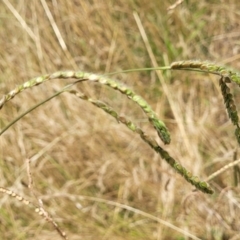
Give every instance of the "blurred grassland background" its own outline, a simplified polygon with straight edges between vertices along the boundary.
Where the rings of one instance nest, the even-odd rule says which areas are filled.
[[[210,181],[215,190],[215,195],[206,195],[197,191],[193,192],[193,187],[177,174],[148,146],[135,134],[99,109],[67,93],[52,100],[29,114],[19,121],[0,137],[0,186],[8,188],[37,204],[38,199],[42,199],[44,207],[70,239],[92,239],[141,240],[145,239],[172,240],[186,240],[191,238],[146,216],[112,205],[108,201],[118,202],[145,212],[174,225],[200,239],[213,240],[240,239],[240,189],[233,180],[233,168]],[[101,74],[133,68],[153,67],[153,63],[150,57],[136,21],[136,15],[140,19],[154,56],[159,66],[169,65],[172,61],[192,59],[208,60],[240,69],[240,4],[239,0],[223,1],[185,1],[171,11],[166,10],[176,1],[142,0],[88,0],[75,1],[55,0],[1,0],[0,5],[0,95],[5,94],[17,85],[37,76],[61,70],[79,70]],[[228,119],[216,77],[200,73],[177,71],[163,73],[167,95],[155,71],[116,74],[113,78],[125,83],[148,101],[161,119],[165,122],[171,132],[172,142],[165,149],[188,169],[203,179],[227,164],[232,162],[237,152],[237,145],[234,135],[234,128]],[[51,225],[26,206],[7,195],[1,194],[0,203],[0,239],[60,239],[59,235]],[[140,109],[121,94],[97,83],[81,83],[75,87],[92,97],[107,102],[123,115],[128,116],[150,135],[158,139],[154,130]],[[35,104],[43,100],[64,86],[69,80],[55,80],[21,93],[2,108],[0,118],[1,128]],[[34,183],[32,192],[28,188],[28,177],[26,167],[26,159],[31,159],[31,172]],[[236,85],[232,85],[237,103],[240,103],[239,90]]]

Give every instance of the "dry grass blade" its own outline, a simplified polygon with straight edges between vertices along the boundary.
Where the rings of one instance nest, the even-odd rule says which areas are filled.
[[[168,87],[160,70],[156,70],[157,75],[159,79],[164,93],[169,102],[170,106],[175,118],[178,125],[186,147],[189,153],[192,153],[191,149],[192,150],[190,142],[185,129],[184,124],[180,117],[181,115],[173,99],[172,94]],[[152,63],[153,67],[157,69],[158,68],[158,64],[155,57],[148,38],[139,16],[135,11],[134,13],[134,17],[138,26],[140,32],[144,43],[146,47],[147,51]]]
[[[240,163],[240,159],[239,159],[235,161],[226,165],[220,169],[209,176],[204,180],[208,182],[212,180],[213,180],[213,179],[221,174],[227,170],[233,167],[238,165]]]
[[[231,167],[232,160],[239,161],[239,156],[233,156],[238,145],[235,138],[240,139],[240,130],[235,132],[237,120],[234,107],[239,114],[240,90],[238,76],[234,75],[236,71],[226,67],[230,72],[226,71],[217,63],[226,64],[236,70],[240,70],[239,23],[239,1],[184,1],[178,0],[166,1],[152,0],[133,1],[125,0],[113,1],[17,0],[2,0],[0,4],[1,14],[0,43],[1,48],[0,67],[0,98],[26,80],[47,73],[69,70],[94,73],[118,80],[130,87],[140,96],[145,98],[150,106],[165,123],[171,134],[171,144],[164,146],[151,125],[155,125],[160,134],[158,123],[128,98],[106,86],[87,81],[73,87],[100,103],[108,103],[132,128],[131,121],[155,139],[159,145],[195,175],[205,179],[215,176],[208,184],[216,190],[214,195],[204,194],[188,183],[142,140],[140,136],[89,103],[81,100],[70,94],[63,94],[31,111],[31,107],[54,94],[75,79],[55,80],[27,90],[8,103],[0,111],[0,186],[12,186],[11,189],[28,199],[38,207],[43,206],[72,240],[85,239],[144,240],[195,239],[190,236],[166,226],[161,222],[119,207],[102,202],[87,200],[87,196],[111,201],[135,208],[174,225],[200,239],[239,239],[240,213],[239,163]],[[34,211],[6,194],[1,194],[0,239],[46,240],[61,239],[55,229]],[[222,93],[217,81],[222,77],[227,86]],[[31,161],[31,177],[26,170],[26,158]],[[33,184],[35,198],[27,187],[33,178]],[[171,62],[186,59],[197,59],[201,61],[191,61],[174,63],[170,66]],[[1,135],[2,131],[8,124],[10,128]],[[228,167],[223,173],[217,171]],[[135,98],[140,104],[141,99]]]
[[[169,7],[168,8],[167,10],[169,11],[174,9],[182,3],[183,3],[183,0],[178,0],[178,1],[174,3],[174,4]]]
[[[57,37],[58,40],[61,47],[64,51],[67,51],[67,47],[61,34],[58,27],[57,26],[56,22],[55,22],[53,17],[51,13],[45,0],[41,0],[42,6],[43,6],[47,16]]]
[[[29,27],[26,22],[17,11],[13,6],[8,0],[3,0],[3,1],[9,9],[19,22],[22,26],[24,29],[32,39],[32,40],[36,41],[37,38],[36,37],[34,33]]]
[[[108,200],[95,197],[86,196],[80,195],[67,194],[63,193],[59,193],[52,196],[52,197],[61,198],[67,198],[74,202],[75,202],[78,200],[84,200],[102,203],[109,205],[111,205],[134,213],[140,215],[153,221],[155,221],[184,235],[185,236],[189,237],[194,240],[201,240],[201,239],[194,235],[162,219],[151,214],[145,212],[139,209],[137,209],[128,205],[120,203],[113,201]],[[48,197],[43,197],[44,200],[48,199]]]

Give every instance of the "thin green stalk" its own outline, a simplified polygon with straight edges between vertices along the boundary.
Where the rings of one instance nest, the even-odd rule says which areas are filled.
[[[12,121],[0,131],[0,136],[5,132],[13,125],[22,118],[26,115],[34,110],[40,106],[44,104],[54,98],[66,91],[67,89],[71,87],[75,84],[79,82],[80,81],[75,81],[75,82],[66,86],[61,90],[57,92],[48,98],[35,105],[26,111],[21,114],[16,118]]]
[[[43,83],[49,80],[56,79],[56,78],[63,79],[74,78],[79,80],[77,81],[88,81],[86,80],[97,82],[101,84],[106,85],[120,92],[125,95],[130,99],[138,104],[147,115],[150,122],[153,125],[162,141],[166,144],[169,144],[171,140],[169,132],[163,121],[159,120],[156,114],[152,109],[150,105],[140,96],[130,89],[124,85],[115,81],[112,79],[102,76],[94,74],[78,71],[80,72],[68,71],[58,72],[48,75],[41,76],[30,80],[18,86],[13,90],[7,94],[3,96],[0,102],[0,110],[5,103],[13,98],[18,94],[26,89],[30,88]]]
[[[157,67],[144,68],[140,68],[130,69],[118,71],[104,74],[104,76],[109,76],[118,74],[123,73],[139,72],[145,71],[143,72],[149,71],[164,70],[171,70],[171,66],[162,66],[164,67],[159,67],[155,68]]]
[[[240,73],[239,73],[236,71],[224,66],[220,66],[210,62],[204,61],[199,61],[190,60],[186,61],[183,61],[173,62],[170,66],[172,70],[194,70],[203,71],[208,73],[215,74],[222,76],[225,78],[229,78],[231,81],[236,83],[236,84],[240,85]]]
[[[131,130],[134,132],[138,133],[143,140],[152,148],[173,168],[189,182],[193,185],[198,189],[205,193],[211,194],[214,192],[211,188],[206,182],[202,181],[196,176],[194,176],[188,171],[179,163],[173,158],[171,157],[167,151],[166,151],[160,146],[158,144],[154,139],[150,137],[146,134],[138,127],[132,122],[124,117],[119,115],[114,109],[104,103],[104,102],[87,97],[85,94],[78,92],[74,90],[70,90],[67,92],[69,92],[84,100],[86,100],[90,102],[96,106],[100,108],[109,114],[113,117],[119,122],[123,123],[125,125]]]

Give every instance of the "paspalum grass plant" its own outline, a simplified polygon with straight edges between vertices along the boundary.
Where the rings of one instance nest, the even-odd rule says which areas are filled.
[[[63,93],[70,93],[81,99],[89,102],[101,109],[131,130],[137,134],[163,159],[178,173],[197,189],[207,194],[213,194],[214,192],[211,186],[205,181],[200,180],[199,176],[195,176],[170,155],[164,148],[164,144],[170,144],[171,140],[170,133],[167,127],[163,121],[159,119],[157,115],[145,99],[123,84],[110,78],[110,75],[117,74],[115,73],[100,75],[78,71],[61,71],[51,74],[49,74],[34,78],[20,85],[2,97],[0,101],[0,110],[6,105],[6,103],[25,90],[44,83],[44,82],[56,79],[75,79],[75,82],[65,86],[61,91],[57,92],[53,95],[29,109],[15,119],[1,130],[0,136],[10,127],[20,119],[53,98],[54,98]],[[111,88],[120,92],[125,95],[139,106],[146,115],[150,123],[155,129],[159,137],[163,143],[162,147],[154,138],[146,133],[132,121],[131,121],[125,116],[120,115],[117,111],[107,104],[99,100],[88,97],[87,95],[72,88],[75,83],[76,85],[84,81],[90,81],[109,86]],[[239,118],[233,96],[229,87],[228,88],[228,83],[234,83],[240,86],[240,74],[234,70],[208,62],[202,61],[194,61],[191,60],[187,61],[173,62],[170,66],[158,67],[157,70],[171,70],[173,71],[180,70],[202,72],[209,74],[216,74],[219,78],[219,83],[225,106],[229,117],[235,128],[235,135],[238,143],[240,144],[240,133]],[[47,216],[41,208],[35,207],[36,210],[48,220],[53,223],[55,227],[62,237],[67,239],[66,235],[58,227],[51,218]],[[8,194],[25,203],[26,205],[33,206],[30,202],[26,200],[9,190],[2,187],[0,191]],[[156,68],[145,68],[143,69],[132,69],[123,71],[121,72],[145,71],[156,70]],[[230,167],[235,166],[232,163]]]

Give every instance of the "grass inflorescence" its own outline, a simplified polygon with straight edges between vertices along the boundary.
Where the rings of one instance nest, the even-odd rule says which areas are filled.
[[[64,71],[66,72],[58,72],[48,75],[44,75],[30,80],[18,86],[7,94],[3,96],[0,102],[0,110],[5,104],[5,103],[15,97],[16,95],[25,90],[41,84],[49,80],[58,78],[63,79],[74,78],[79,80],[77,81],[91,81],[100,83],[119,91],[138,104],[148,116],[150,124],[152,123],[162,141],[166,144],[170,144],[170,134],[164,123],[160,120],[147,102],[141,96],[137,94],[125,85],[118,82],[105,76],[98,75],[84,72]],[[228,114],[233,123],[237,128],[235,133],[239,142],[239,131],[238,117],[235,104],[233,100],[233,96],[226,84],[226,81],[232,81],[238,83],[240,82],[239,74],[225,67],[222,67],[209,62],[193,61],[183,61],[179,62],[175,62],[170,65],[170,69],[175,70],[197,70],[220,75],[221,76],[220,83],[221,89]],[[204,192],[209,193],[213,193],[213,191],[206,182],[201,182],[198,178],[194,176],[178,163],[164,150],[154,141],[154,142],[147,140],[148,138],[142,131],[142,130],[129,121],[123,119],[123,117],[119,118],[116,112],[103,103],[96,101],[94,101],[84,95],[77,95],[90,101],[122,122],[132,130],[140,134],[141,137],[156,151],[179,173],[189,182]]]
[[[61,230],[58,225],[52,218],[45,210],[43,207],[34,205],[33,203],[23,197],[19,195],[13,191],[2,187],[0,187],[0,192],[1,192],[10,196],[14,198],[18,201],[21,202],[30,208],[39,215],[41,216],[49,222],[52,223],[52,224],[57,231],[63,239],[68,240],[66,233]]]
[[[71,78],[80,79],[82,82],[87,80],[101,83],[119,91],[124,94],[130,99],[137,103],[149,117],[149,120],[153,125],[162,141],[166,144],[170,144],[170,135],[165,125],[162,121],[158,119],[156,113],[152,109],[148,103],[140,96],[135,93],[124,85],[119,83],[112,79],[102,76],[94,74],[82,72],[67,71],[63,72],[57,72],[50,75],[46,75],[35,78],[28,81],[18,86],[13,90],[7,94],[3,96],[0,102],[0,110],[5,103],[13,98],[18,94],[23,91],[27,89],[41,84],[49,80],[59,78]]]
[[[2,97],[0,101],[0,110],[9,101],[25,90],[41,84],[47,81],[55,79],[77,79],[74,83],[68,85],[60,91],[25,112],[8,125],[1,131],[1,135],[10,127],[23,117],[35,109],[44,105],[48,101],[56,97],[65,92],[68,92],[75,95],[79,98],[90,102],[113,117],[119,122],[124,124],[132,131],[140,135],[141,138],[156,152],[177,172],[181,175],[190,183],[198,189],[205,193],[210,194],[214,192],[207,182],[199,180],[199,177],[195,176],[178,162],[165,150],[158,143],[155,139],[147,134],[132,121],[121,115],[115,110],[107,104],[102,101],[91,98],[85,94],[75,90],[71,89],[74,84],[80,83],[86,81],[96,82],[108,86],[112,89],[116,90],[127,96],[131,100],[139,105],[148,118],[149,122],[152,124],[163,143],[170,144],[170,134],[164,122],[159,119],[146,100],[142,96],[138,95],[132,90],[125,85],[106,76],[83,72],[81,71],[63,71],[34,78],[20,85]],[[231,82],[237,83],[239,86],[240,78],[238,73],[227,68],[219,66],[209,62],[193,61],[173,62],[170,66],[161,68],[165,70],[187,70],[198,71],[212,74],[216,74],[220,76],[219,83],[228,115],[236,129],[235,134],[239,144],[240,142],[240,135],[239,120],[236,105],[234,101],[233,96],[227,84]],[[41,208],[35,207],[35,211],[44,216],[48,221],[52,222],[56,229],[62,237],[67,239],[65,233],[60,230],[58,226]],[[0,191],[14,197],[20,201],[23,201],[26,205],[33,206],[33,204],[11,191],[4,188],[0,188]],[[209,179],[211,179],[219,174],[228,168],[223,168],[223,170],[211,175]],[[124,71],[136,71],[137,69]],[[235,164],[229,164],[230,168]]]
[[[0,43],[1,49],[0,74],[0,184],[1,188],[0,215],[0,239],[13,240],[48,240],[66,238],[73,240],[108,239],[126,240],[187,239],[202,240],[239,239],[240,213],[239,142],[240,136],[238,115],[240,98],[239,77],[240,62],[239,45],[239,1],[183,1],[140,1],[90,1],[23,1],[4,0],[0,2],[1,12]],[[108,82],[108,86],[87,78],[98,78]],[[200,185],[207,191],[214,190],[214,194],[205,194]],[[79,79],[72,76],[79,73]],[[200,59],[194,61],[186,59]]]
[[[230,91],[230,89],[227,85],[227,83],[236,83],[239,87],[240,85],[240,74],[236,71],[230,69],[224,66],[220,66],[216,64],[209,62],[203,61],[199,61],[187,60],[189,61],[185,61],[173,62],[171,65],[171,69],[176,70],[187,70],[202,71],[207,73],[219,75],[220,77],[219,83],[226,108],[229,117],[234,126],[236,126],[235,135],[239,144],[240,144],[240,134],[239,119],[236,105],[234,100],[233,95]]]

